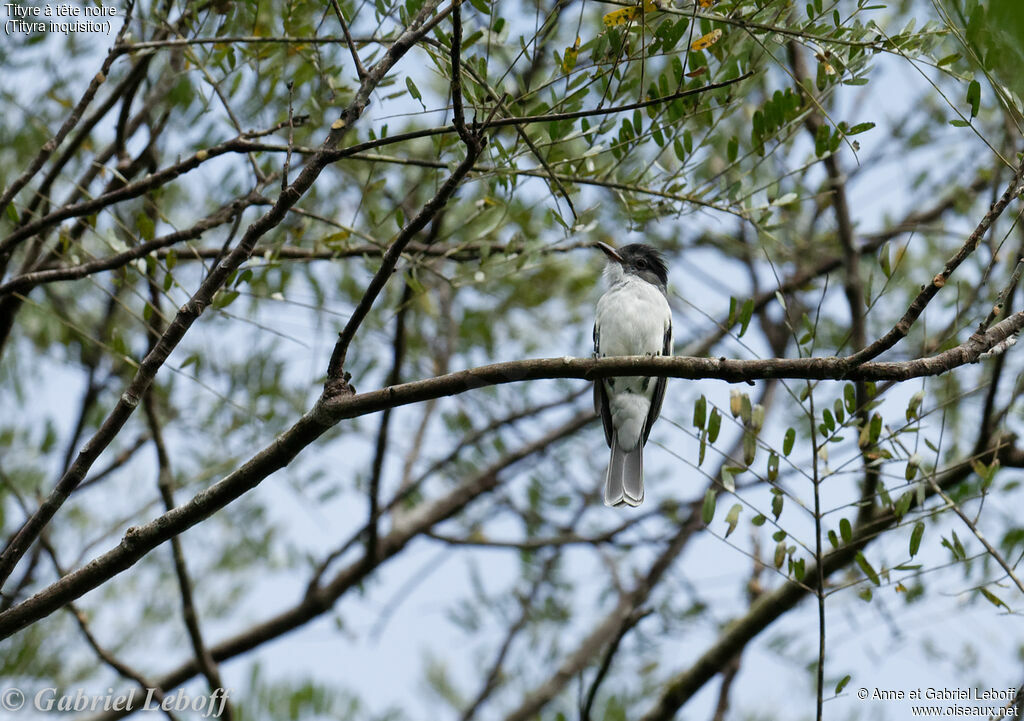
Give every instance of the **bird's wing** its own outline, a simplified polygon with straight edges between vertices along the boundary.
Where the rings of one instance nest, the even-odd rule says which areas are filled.
[[[613,430],[608,398],[602,378],[594,381],[594,404],[595,412],[600,414],[606,438],[607,445],[611,446]],[[595,322],[593,333],[594,343],[594,357],[600,357],[599,350],[599,329],[597,323]]]
[[[646,444],[652,427],[656,419],[659,417],[664,398],[667,381],[666,377],[658,377],[655,382],[649,410],[643,432],[643,443]],[[672,351],[672,340],[673,336],[671,319],[668,320],[663,339],[663,351],[662,355],[671,355]]]

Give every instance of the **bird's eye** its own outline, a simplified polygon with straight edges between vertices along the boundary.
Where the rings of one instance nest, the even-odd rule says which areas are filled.
[[[642,270],[646,270],[648,265],[646,259],[641,258],[636,261],[636,265],[638,269]]]

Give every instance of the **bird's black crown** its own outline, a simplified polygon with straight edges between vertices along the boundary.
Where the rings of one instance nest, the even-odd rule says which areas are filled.
[[[652,246],[641,243],[633,243],[621,247],[617,251],[624,261],[624,267],[627,272],[632,272],[642,277],[646,275],[656,277],[662,287],[667,287],[668,271],[666,263],[661,253]]]

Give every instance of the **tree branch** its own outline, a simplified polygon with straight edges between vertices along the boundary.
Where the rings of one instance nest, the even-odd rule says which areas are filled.
[[[1002,213],[1008,204],[1021,192],[1024,175],[1024,161],[1015,171],[1012,179],[1001,197],[994,203],[962,246],[946,263],[942,271],[935,275],[932,281],[923,287],[898,323],[883,336],[861,350],[845,358],[852,368],[872,359],[891,348],[909,333],[910,329],[930,301],[938,292],[957,268],[976,248],[992,224]]]
[[[787,580],[783,585],[772,591],[761,594],[753,602],[745,615],[729,624],[713,645],[688,669],[678,674],[667,682],[658,701],[640,721],[671,721],[680,707],[734,658],[755,637],[775,620],[790,610],[808,595],[808,587],[793,580]],[[825,556],[822,562],[822,574],[827,577],[852,563],[857,554],[875,538],[899,522],[901,517],[889,510],[855,527],[851,540]],[[972,473],[972,462],[968,460],[955,465],[943,472],[938,483],[939,487],[947,489],[959,484]],[[1018,449],[1006,446],[999,440],[989,449],[989,454],[1000,458],[1005,465],[1011,465],[1024,460]],[[804,577],[814,577],[818,572],[817,568],[807,568]],[[926,500],[935,494],[931,489],[926,489]],[[910,508],[919,507],[915,498]]]
[[[898,362],[869,362],[851,369],[846,359],[833,357],[787,358],[744,360],[682,356],[533,359],[492,364],[356,395],[324,399],[323,410],[334,421],[363,415],[398,405],[404,405],[455,394],[487,386],[541,379],[576,378],[587,380],[617,376],[647,375],[689,379],[717,379],[735,383],[776,378],[824,380],[900,380],[941,374],[966,364],[977,362],[983,353],[1024,328],[1024,310],[998,323],[982,336],[973,336],[960,345],[934,356]]]
[[[246,208],[264,202],[262,196],[254,192],[244,197],[236,199],[187,229],[168,234],[139,244],[120,253],[68,267],[44,269],[15,276],[6,282],[0,284],[0,296],[16,293],[25,294],[37,285],[66,280],[74,280],[105,271],[123,267],[133,260],[147,256],[154,252],[180,243],[199,238],[207,231],[230,221]],[[211,258],[220,253],[221,249],[211,250]]]
[[[465,480],[442,497],[419,505],[381,539],[376,563],[369,565],[362,559],[358,559],[341,570],[326,584],[313,589],[297,604],[210,648],[213,657],[218,663],[245,653],[304,624],[330,610],[338,599],[349,590],[360,585],[373,570],[399,553],[414,538],[461,511],[475,499],[499,486],[501,482],[500,476],[506,469],[523,460],[548,449],[558,441],[571,435],[596,419],[592,412],[579,414],[535,440],[517,449],[471,478]],[[107,566],[109,557],[117,556],[116,565],[120,566],[129,559],[122,557],[125,544],[123,540],[121,546],[50,587],[43,594],[56,590],[56,586],[78,575],[74,584],[82,583],[87,575]],[[150,533],[178,524],[182,506],[133,532],[134,537],[147,546],[154,540]],[[159,688],[168,689],[178,686],[199,673],[193,659],[154,681]],[[97,717],[93,721],[117,719],[125,713],[111,712]],[[219,497],[228,478],[208,489]],[[79,589],[65,588],[61,592],[80,595],[90,589],[83,586]],[[0,636],[9,635],[4,627],[6,622],[0,613]],[[44,615],[60,607],[58,603]],[[143,549],[135,548],[132,555]],[[56,599],[47,599],[48,605]]]
[[[367,72],[362,63],[358,55],[355,44],[350,34],[348,26],[337,0],[331,0],[331,4],[333,8],[343,32],[344,38],[352,57],[358,80],[361,81],[366,78]]]
[[[466,147],[466,156],[433,197],[410,222],[405,225],[382,258],[381,266],[374,276],[339,336],[328,364],[326,390],[332,394],[346,394],[351,392],[343,376],[347,352],[356,332],[393,272],[405,248],[416,234],[422,230],[443,208],[473,167],[483,150],[486,143],[480,129],[468,130],[459,112],[456,117],[460,135]],[[453,95],[459,94],[458,108],[461,109],[461,96],[458,82],[453,80],[452,89]],[[453,41],[453,63],[458,61],[458,43]],[[460,0],[453,0],[452,7],[457,17]]]
[[[387,445],[390,419],[392,408],[382,412],[376,442],[376,446],[368,489],[369,505],[367,526],[366,557],[368,563],[372,563],[376,557],[378,534],[378,522],[380,514],[380,484]],[[403,289],[396,318],[394,339],[392,368],[388,377],[390,382],[398,383],[401,377],[401,370],[406,348],[406,317],[413,293],[412,286],[407,279]]]
[[[293,183],[280,194],[273,207],[250,226],[235,248],[207,275],[188,303],[183,305],[159,341],[143,360],[122,396],[97,432],[83,448],[75,462],[62,477],[47,499],[10,540],[0,557],[0,587],[10,575],[18,561],[88,471],[95,459],[113,439],[133,412],[165,361],[229,276],[250,256],[257,241],[283,220],[288,211],[311,186],[329,162],[327,153],[338,145],[366,108],[371,93],[395,64],[445,13],[439,13],[427,21],[441,0],[427,0],[409,26],[375,65],[348,106],[333,124],[317,155],[309,161]],[[207,158],[199,153],[180,167],[202,163]],[[1,243],[10,243],[17,232]],[[48,217],[69,211],[65,209]],[[222,148],[236,141],[227,141]]]
[[[117,48],[129,27],[134,7],[134,0],[129,0],[124,13],[124,21],[113,46],[105,58],[98,73],[93,77],[85,92],[54,136],[45,143],[27,168],[0,195],[0,210],[4,209],[39,170],[79,121],[86,108],[91,102],[100,86],[104,83],[114,61],[118,55]],[[2,262],[4,248],[0,247],[0,266]]]

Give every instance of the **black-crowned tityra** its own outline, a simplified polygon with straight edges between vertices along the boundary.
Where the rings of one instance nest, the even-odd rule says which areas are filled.
[[[598,301],[594,331],[595,356],[671,355],[673,344],[672,318],[666,295],[667,267],[661,253],[647,244],[630,244],[616,250],[605,243],[596,243],[609,259],[604,272],[609,287]],[[604,501],[607,506],[640,505],[644,498],[642,453],[651,429],[661,410],[667,379],[648,377],[609,377],[595,382],[595,409],[600,413],[611,454],[605,482]]]

